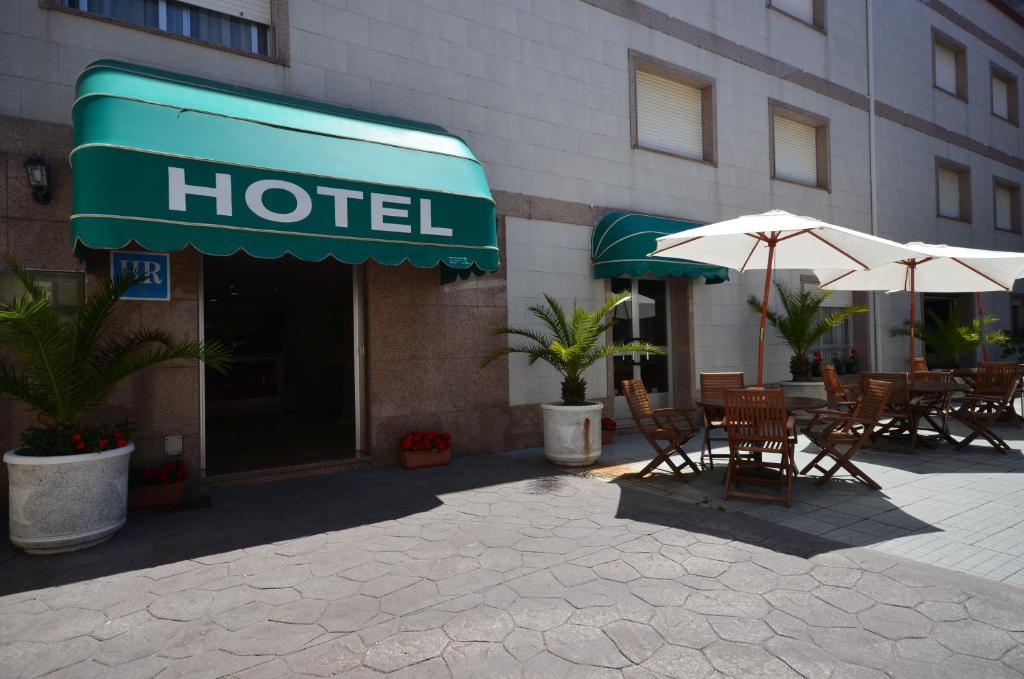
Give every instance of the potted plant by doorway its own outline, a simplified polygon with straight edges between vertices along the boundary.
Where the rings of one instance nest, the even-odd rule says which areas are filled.
[[[156,467],[129,467],[128,509],[133,510],[156,508],[175,507],[181,505],[184,499],[184,488],[188,465],[182,460],[175,460]]]
[[[609,417],[603,417],[601,421],[602,437],[602,444],[610,444],[614,443],[617,424],[613,418]]]
[[[407,469],[413,469],[431,466],[448,465],[451,459],[451,451],[452,437],[448,432],[438,431],[421,432],[415,431],[409,433],[403,437],[400,443],[402,465]]]
[[[630,298],[629,293],[624,291],[609,298],[595,310],[575,306],[570,317],[554,298],[545,294],[546,304],[530,306],[529,310],[544,329],[504,327],[493,330],[492,335],[508,335],[516,340],[525,339],[524,343],[514,343],[495,349],[483,361],[484,366],[502,356],[514,353],[527,354],[531,365],[539,360],[548,363],[562,376],[561,391],[562,400],[558,403],[542,403],[545,455],[556,464],[571,466],[584,466],[594,463],[601,454],[601,431],[600,422],[603,405],[586,399],[586,382],[583,373],[596,363],[616,354],[639,352],[662,355],[663,351],[650,343],[641,341],[606,343],[603,338],[614,322],[608,317],[612,310]]]
[[[96,544],[110,537],[125,523],[129,458],[135,448],[127,428],[90,425],[87,417],[122,380],[149,367],[174,359],[197,359],[221,371],[230,360],[226,349],[217,343],[173,342],[163,331],[148,329],[108,332],[119,298],[140,280],[126,275],[117,282],[103,281],[71,317],[61,316],[34,277],[8,258],[7,264],[26,291],[9,303],[0,303],[0,345],[8,356],[0,362],[0,392],[26,403],[42,421],[22,434],[22,446],[3,455],[8,468],[10,540],[30,553],[66,552]]]

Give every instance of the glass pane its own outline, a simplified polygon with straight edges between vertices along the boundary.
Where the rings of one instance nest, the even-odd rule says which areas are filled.
[[[654,280],[638,280],[639,330],[639,337],[657,346],[667,346],[666,299],[666,286],[664,281]]]
[[[633,336],[631,308],[632,310],[632,299],[619,305],[613,312],[614,324],[612,330],[612,341],[617,342],[625,342]],[[630,292],[632,288],[632,283],[631,279],[615,278],[611,281],[612,293]],[[616,388],[618,388],[619,379],[616,375]],[[617,356],[615,361],[620,361]]]
[[[614,392],[616,396],[623,396],[621,386],[622,380],[633,379],[634,375],[632,361],[632,355],[613,356],[613,372]]]
[[[57,313],[63,316],[71,316],[75,314],[84,300],[85,290],[85,274],[68,272],[30,271],[31,275],[35,278],[38,285],[50,298]],[[15,275],[8,270],[0,272],[0,302],[9,303],[19,296],[25,293],[25,289]]]
[[[155,28],[159,28],[158,0],[89,0],[88,5],[89,12],[135,24]]]
[[[669,392],[669,383],[668,356],[649,355],[641,354],[641,377],[647,391],[651,394]]]

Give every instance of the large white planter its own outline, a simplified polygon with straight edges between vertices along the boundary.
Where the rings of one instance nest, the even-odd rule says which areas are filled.
[[[9,520],[10,538],[13,543],[31,553],[51,553],[77,550],[97,544],[107,539],[123,526],[126,520],[129,457],[135,448],[133,442],[125,446],[100,453],[54,456],[30,456],[18,454],[16,449],[8,452],[2,457],[8,468],[9,486]]]
[[[593,463],[601,456],[601,419],[603,408],[601,403],[590,403],[579,406],[567,406],[559,404],[541,404],[543,414],[545,455],[553,463],[565,466],[585,466]]]

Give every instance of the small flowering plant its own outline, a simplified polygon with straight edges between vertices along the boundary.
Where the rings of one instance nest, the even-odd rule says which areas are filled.
[[[617,423],[613,418],[609,417],[603,417],[601,421],[601,425],[602,431],[614,432],[617,427]]]
[[[423,432],[416,431],[406,434],[401,441],[400,446],[403,451],[409,451],[446,450],[451,448],[452,438],[449,433],[441,431],[435,431]]]
[[[134,432],[134,426],[128,421],[113,425],[87,426],[82,425],[76,426],[70,425],[51,427],[31,427],[22,434],[19,453],[27,455],[46,456],[91,453],[97,453],[127,446]]]
[[[129,487],[154,486],[164,486],[184,482],[187,474],[187,465],[182,459],[168,462],[160,466],[144,468],[138,467],[131,467],[129,475]]]

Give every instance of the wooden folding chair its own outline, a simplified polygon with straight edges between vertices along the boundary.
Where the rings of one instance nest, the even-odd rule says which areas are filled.
[[[829,409],[851,411],[858,401],[856,395],[859,389],[856,385],[847,385],[842,383],[834,365],[830,364],[821,364],[821,374]]]
[[[777,501],[791,507],[793,475],[793,441],[790,435],[795,419],[787,414],[784,395],[782,389],[727,389],[724,394],[725,402],[724,425],[728,434],[729,460],[725,478],[724,499],[737,498]],[[741,484],[784,487],[783,494],[739,490]]]
[[[1018,365],[1009,363],[981,363],[975,378],[975,390],[964,397],[960,405],[952,414],[955,419],[971,429],[971,434],[955,445],[959,449],[963,449],[980,436],[990,443],[996,450],[1005,453],[1011,448],[991,427],[996,424],[1008,407],[1012,407],[1012,401],[1020,378]]]
[[[930,370],[924,357],[916,356],[910,360],[910,372],[915,373],[924,373]]]
[[[892,384],[889,394],[888,403],[882,415],[882,421],[870,436],[872,443],[885,436],[896,436],[907,434],[910,438],[909,450],[913,451],[919,441],[918,432],[918,424],[920,417],[918,400],[910,396],[908,372],[874,372],[872,373],[861,373],[861,391],[863,392],[869,380],[882,380]],[[889,448],[905,452],[906,448]]]
[[[653,409],[642,380],[638,379],[622,380],[621,386],[622,392],[625,396],[636,427],[656,452],[655,458],[636,474],[637,479],[646,476],[663,463],[667,464],[677,478],[684,483],[688,482],[680,467],[671,460],[670,456],[677,453],[681,456],[683,463],[699,474],[701,470],[681,447],[696,435],[698,431],[692,421],[688,410],[672,408]]]
[[[699,376],[700,380],[701,400],[724,402],[724,390],[744,387],[744,372],[701,372]],[[713,468],[715,458],[728,460],[728,454],[713,455],[712,450],[712,441],[726,442],[728,437],[715,437],[711,436],[712,431],[722,429],[722,419],[724,415],[724,409],[706,406],[703,409],[703,437],[700,460],[702,467]],[[708,460],[705,466],[705,456]]]
[[[892,383],[888,381],[869,379],[865,384],[860,398],[852,412],[836,411],[818,411],[813,418],[824,418],[828,421],[814,441],[821,449],[815,458],[801,470],[800,474],[808,474],[812,468],[822,472],[823,476],[815,482],[818,487],[823,486],[839,469],[845,469],[851,476],[862,481],[875,490],[880,490],[881,486],[853,463],[852,459],[871,436],[889,402]],[[827,470],[818,464],[826,457],[835,463]]]

